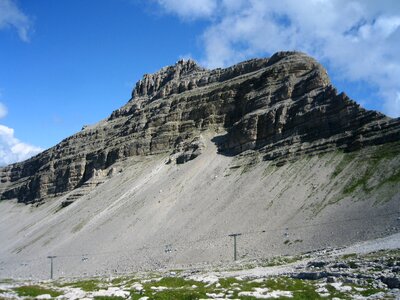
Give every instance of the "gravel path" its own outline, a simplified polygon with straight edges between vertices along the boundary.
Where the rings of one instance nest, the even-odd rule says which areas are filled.
[[[361,242],[345,248],[338,251],[339,256],[340,255],[354,253],[358,253],[363,254],[381,250],[400,249],[400,233],[398,233],[382,238]]]

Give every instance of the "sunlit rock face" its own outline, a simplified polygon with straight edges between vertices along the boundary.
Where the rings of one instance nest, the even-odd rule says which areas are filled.
[[[351,151],[371,145],[382,144],[400,139],[400,119],[391,119],[380,113],[363,109],[343,93],[339,94],[331,84],[325,69],[311,57],[299,52],[279,52],[268,58],[249,60],[225,69],[206,70],[191,60],[180,61],[153,74],[147,74],[137,83],[127,104],[112,113],[110,117],[92,126],[85,126],[79,133],[67,138],[57,145],[24,162],[14,164],[0,169],[0,199],[14,199],[26,203],[39,202],[52,197],[61,195],[84,185],[88,180],[115,172],[113,167],[116,163],[123,168],[124,159],[134,156],[140,157],[169,152],[172,156],[167,163],[184,163],[200,156],[203,148],[202,133],[226,133],[215,140],[221,155],[236,155],[248,150],[259,151],[265,160],[273,160],[279,165],[305,155],[314,155],[339,149]]]

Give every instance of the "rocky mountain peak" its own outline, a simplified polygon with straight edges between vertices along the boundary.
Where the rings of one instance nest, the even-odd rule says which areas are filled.
[[[204,70],[204,68],[203,68],[196,63],[193,59],[180,59],[175,63],[174,67],[180,74],[181,75],[186,75],[193,72],[201,70]]]
[[[349,151],[400,139],[400,120],[389,118],[379,113],[363,109],[343,93],[339,94],[332,85],[325,69],[314,59],[301,52],[279,52],[268,58],[251,59],[227,68],[210,70],[201,67],[191,60],[182,60],[153,74],[146,74],[136,85],[128,103],[112,113],[108,119],[85,129],[29,160],[0,169],[0,199],[16,199],[26,203],[39,201],[57,195],[61,195],[86,184],[89,180],[112,174],[115,166],[130,157],[142,158],[149,155],[160,154],[170,155],[169,163],[185,163],[201,155],[205,144],[201,137],[206,132],[210,135],[223,132],[227,133],[215,140],[221,155],[236,155],[248,150],[255,151],[266,160],[272,160],[278,165],[305,155],[314,155],[339,149]]]
[[[194,87],[194,81],[193,79],[197,74],[205,71],[205,69],[199,66],[195,61],[191,59],[187,60],[182,59],[177,61],[175,65],[165,67],[153,74],[145,74],[142,79],[137,82],[132,94],[133,98],[144,97],[155,97],[159,98],[172,93],[176,93]]]

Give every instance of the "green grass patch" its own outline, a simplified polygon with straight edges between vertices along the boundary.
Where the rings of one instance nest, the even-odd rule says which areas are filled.
[[[315,290],[315,286],[311,283],[307,281],[298,279],[294,279],[286,277],[280,277],[278,278],[268,279],[266,283],[266,287],[272,290],[292,291],[294,297],[289,299],[303,300],[308,299],[323,299]],[[283,297],[279,299],[287,299]]]
[[[131,290],[131,299],[136,300],[146,296],[151,299],[158,300],[188,299],[189,300],[193,299],[208,298],[206,295],[207,292],[211,292],[215,289],[212,287],[205,288],[204,283],[192,280],[187,280],[183,278],[177,277],[165,277],[159,281],[146,283],[142,285],[144,289],[141,293],[135,290]],[[160,287],[160,286],[169,288],[165,290],[156,291],[150,287]],[[196,286],[194,288],[191,286]]]
[[[156,287],[161,286],[172,288],[189,287],[193,285],[200,286],[204,286],[204,283],[193,280],[187,280],[183,278],[179,277],[165,277],[160,280],[159,281],[145,284],[144,286],[152,286]]]
[[[261,282],[257,282],[247,281],[246,280],[242,281],[232,277],[228,277],[230,278],[221,278],[218,283],[222,286],[219,288],[228,289],[232,289],[238,287],[240,288],[240,291],[235,291],[234,296],[237,297],[237,292],[244,291],[252,291],[257,287],[265,287],[265,281]],[[218,292],[218,291],[219,290],[215,291]]]
[[[374,152],[373,153],[372,158],[380,160],[381,159],[391,159],[399,155],[400,151],[400,142],[396,142],[388,143],[378,146]]]
[[[67,286],[75,288],[79,288],[87,292],[93,291],[97,291],[101,289],[102,282],[101,282],[97,280],[87,280],[83,281],[75,282],[71,283],[67,283],[60,286]]]
[[[387,177],[386,181],[389,182],[395,183],[400,182],[400,171],[398,171],[392,175],[388,178]]]
[[[377,146],[374,150],[364,157],[358,161],[356,168],[366,164],[366,168],[363,174],[356,178],[352,180],[344,187],[343,192],[345,194],[352,194],[359,188],[366,192],[370,192],[373,188],[368,185],[369,180],[372,178],[379,164],[383,160],[389,160],[399,155],[400,151],[400,142],[395,142]],[[378,188],[386,183],[395,183],[400,182],[400,171],[397,171],[389,177],[382,179],[376,187],[374,188]]]
[[[341,257],[344,261],[345,260],[351,258],[356,258],[357,256],[357,254],[355,253],[349,253],[351,254],[346,254]]]
[[[220,283],[222,288],[227,288],[225,289],[231,288],[233,284],[238,285],[240,284],[240,281],[235,278],[231,277],[227,277],[229,278],[221,278],[219,279],[219,283]]]
[[[316,299],[314,300],[321,299],[327,299],[326,297],[322,297],[316,292],[312,289],[308,289],[304,290],[298,291],[293,292],[293,296],[292,298],[282,297],[278,299],[288,299],[299,300],[303,300]],[[327,298],[330,299],[332,298]]]
[[[355,191],[360,187],[366,192],[367,192],[371,191],[371,187],[370,189],[367,184],[373,173],[372,168],[369,167],[361,177],[352,181],[345,186],[343,190],[343,193],[346,194],[351,194]]]
[[[312,286],[306,281],[298,279],[294,279],[286,277],[281,277],[277,278],[272,278],[267,280],[265,284],[267,288],[269,288],[273,290],[296,291],[305,289]]]
[[[267,288],[273,291],[275,290],[288,291],[292,292],[293,296],[292,298],[285,297],[281,297],[278,299],[295,299],[299,300],[306,299],[323,299],[315,290],[315,286],[310,282],[298,279],[294,279],[286,277],[280,277],[278,278],[274,278],[266,279],[260,282],[244,281],[240,281],[234,278],[224,278],[220,279],[221,288],[226,289],[232,289],[236,287],[240,287],[240,291],[236,291],[232,294],[232,298],[238,298],[238,294],[242,291],[253,291],[257,288]],[[256,299],[255,297],[249,296],[240,296],[239,299]]]
[[[140,299],[142,297],[146,296],[150,298],[155,300],[160,299],[162,300],[167,299],[191,299],[208,298],[206,295],[207,292],[211,292],[215,289],[212,287],[205,288],[205,284],[202,282],[187,279],[180,277],[165,277],[158,281],[143,283],[143,289],[141,293],[135,290],[131,290],[131,299],[134,300]],[[152,289],[152,287],[166,287],[166,290],[159,290],[159,291]]]
[[[63,293],[52,289],[44,288],[40,286],[34,285],[30,285],[32,286],[23,286],[12,289],[20,296],[27,297],[36,297],[40,295],[47,294],[49,294],[52,298],[57,297],[63,294]]]
[[[351,293],[349,292],[341,292],[336,289],[336,288],[329,284],[328,284],[324,287],[326,287],[328,291],[331,295],[330,297],[334,297],[342,299],[352,299]]]
[[[266,286],[266,281],[260,282],[243,281],[237,286],[241,288],[241,291],[254,291],[256,287],[257,288],[265,288]],[[237,297],[237,294],[234,295]],[[239,290],[238,293],[240,292]]]
[[[337,165],[335,169],[331,175],[331,179],[333,179],[339,175],[355,158],[356,157],[356,153],[343,153],[343,156],[341,160]]]
[[[384,185],[385,184],[390,183],[388,184],[400,183],[400,170],[399,170],[387,178],[383,180],[378,184],[378,188]]]
[[[193,300],[202,299],[200,298],[206,299],[208,298],[205,292],[197,291],[198,290],[184,289],[175,289],[173,290],[168,290],[160,291],[156,293],[152,294],[136,295],[135,294],[131,295],[131,299],[134,300],[140,299],[141,297],[146,296],[153,300]]]
[[[368,297],[377,293],[384,292],[385,292],[385,291],[381,289],[371,288],[367,288],[366,290],[358,292],[361,295],[365,297]]]
[[[111,284],[115,286],[118,286],[125,282],[126,282],[127,278],[123,277],[116,277],[118,278],[114,278],[111,280]]]

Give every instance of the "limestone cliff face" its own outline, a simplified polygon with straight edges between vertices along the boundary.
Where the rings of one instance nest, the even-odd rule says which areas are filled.
[[[400,139],[400,120],[389,118],[379,113],[363,109],[343,93],[339,94],[331,84],[324,68],[312,58],[297,52],[278,52],[270,58],[249,60],[225,69],[206,70],[192,61],[181,61],[154,74],[146,75],[136,85],[132,93],[132,97],[126,105],[112,113],[108,119],[87,127],[53,147],[26,161],[8,166],[0,170],[0,199],[17,199],[21,202],[30,203],[60,195],[80,186],[101,172],[113,172],[112,166],[128,157],[167,153],[178,163],[183,163],[201,154],[202,142],[198,139],[203,131],[227,132],[223,138],[219,138],[216,142],[222,155],[235,155],[249,149],[261,152],[266,160],[276,160],[278,164],[302,155],[311,155],[334,150],[338,148],[349,151],[373,144],[380,144]]]

